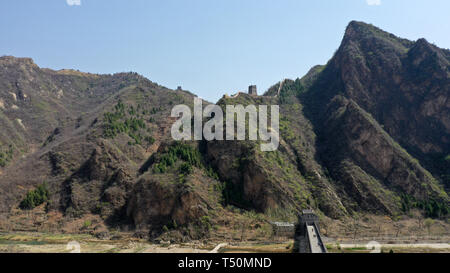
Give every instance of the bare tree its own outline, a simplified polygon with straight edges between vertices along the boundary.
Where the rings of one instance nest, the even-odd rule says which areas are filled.
[[[432,219],[429,218],[425,220],[424,223],[425,226],[428,232],[428,235],[432,234],[431,233],[431,228],[435,221]]]
[[[241,236],[240,241],[242,242],[244,240],[245,234],[247,228],[245,223],[242,223],[241,226]]]
[[[404,225],[400,223],[396,222],[398,223],[394,223],[394,227],[396,230],[396,236],[397,238],[400,232],[404,227]]]
[[[377,227],[377,231],[378,237],[381,237],[381,235],[383,231],[383,225],[382,224],[378,224]]]
[[[358,220],[359,219],[355,217],[355,219],[354,217],[351,225],[351,229],[353,234],[353,241],[355,241],[357,236],[358,235],[360,230],[360,226]]]
[[[420,216],[417,220],[419,229],[423,229],[423,223],[424,219],[421,217]]]

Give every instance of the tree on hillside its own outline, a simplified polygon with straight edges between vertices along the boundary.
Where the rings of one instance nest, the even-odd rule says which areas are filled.
[[[432,219],[429,218],[425,220],[424,223],[425,226],[428,232],[428,234],[429,236],[431,232],[431,228],[435,221]]]

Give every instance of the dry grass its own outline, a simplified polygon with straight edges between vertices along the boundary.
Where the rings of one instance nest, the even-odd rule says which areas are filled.
[[[122,234],[123,239],[117,240],[100,240],[90,235],[84,234],[53,234],[41,233],[21,232],[19,233],[8,233],[0,234],[0,252],[5,253],[67,253],[72,250],[67,249],[67,243],[74,241],[79,242],[81,252],[86,253],[206,253],[213,249],[215,244],[211,242],[206,243],[198,241],[184,244],[178,244],[156,245],[144,240],[132,238],[130,234]],[[246,242],[232,243],[219,251],[222,253],[288,253],[292,252],[293,240],[278,243],[274,242],[263,243],[259,242]],[[450,253],[450,248],[444,244],[417,245],[403,245],[383,244],[381,248],[382,252],[388,253],[392,250],[395,253]],[[340,244],[336,242],[329,242],[326,247],[330,253],[368,253],[373,250],[368,248],[363,244],[358,245],[348,244]]]

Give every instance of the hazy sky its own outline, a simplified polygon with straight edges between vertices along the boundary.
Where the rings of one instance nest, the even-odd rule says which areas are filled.
[[[110,73],[126,71],[135,71],[160,84],[173,89],[180,85],[206,99],[214,102],[225,93],[233,93],[246,90],[248,85],[257,84],[260,93],[283,78],[294,78],[303,76],[313,65],[326,63],[340,44],[346,25],[352,20],[359,20],[371,23],[399,36],[414,40],[423,37],[441,47],[450,48],[450,1],[444,0],[224,0],[0,0],[0,55],[11,55],[19,57],[31,57],[39,66],[56,69],[71,68],[94,73]]]

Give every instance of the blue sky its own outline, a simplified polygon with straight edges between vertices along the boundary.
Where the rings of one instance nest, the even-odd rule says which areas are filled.
[[[248,85],[257,83],[260,93],[283,78],[294,78],[303,76],[313,65],[326,63],[340,44],[346,26],[352,19],[371,23],[399,36],[414,40],[423,37],[441,47],[450,48],[450,1],[445,0],[266,0],[62,0],[0,0],[0,55],[11,55],[19,57],[31,57],[40,66],[54,69],[71,68],[94,73],[112,73],[126,71],[135,71],[164,86],[175,88],[179,85],[214,103],[225,93],[233,93],[246,90]]]

